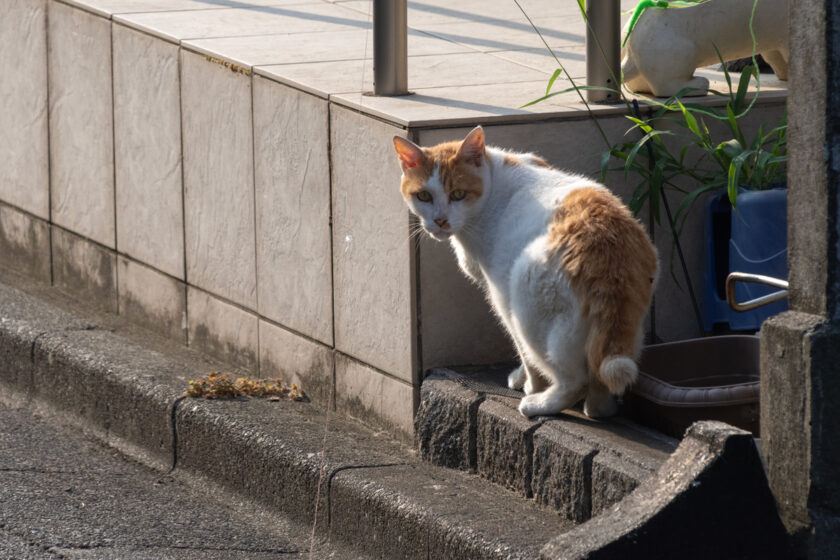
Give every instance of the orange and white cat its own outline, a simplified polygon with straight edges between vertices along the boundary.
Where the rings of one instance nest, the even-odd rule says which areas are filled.
[[[509,385],[526,393],[518,408],[526,417],[557,414],[584,399],[584,412],[591,417],[614,415],[617,406],[611,394],[621,394],[638,376],[636,361],[641,345],[643,325],[657,276],[657,255],[643,228],[619,199],[603,186],[583,177],[558,171],[535,155],[513,153],[485,145],[483,128],[477,127],[463,140],[424,149],[403,138],[393,138],[403,172],[400,192],[424,229],[436,240],[450,240],[462,271],[484,290],[493,308],[515,343],[522,365],[508,376]]]

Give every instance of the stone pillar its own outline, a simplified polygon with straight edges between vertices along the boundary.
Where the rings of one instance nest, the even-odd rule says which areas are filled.
[[[788,531],[797,537],[800,555],[809,558],[835,558],[840,547],[840,257],[840,210],[836,188],[840,179],[840,113],[831,108],[840,88],[840,4],[831,0],[798,0],[790,3],[790,55],[788,112],[789,116],[788,223],[791,310],[767,321],[762,328],[761,437],[768,478]]]

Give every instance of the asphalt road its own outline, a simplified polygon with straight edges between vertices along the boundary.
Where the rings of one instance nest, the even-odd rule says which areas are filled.
[[[220,496],[208,487],[186,482],[186,477],[155,471],[78,432],[36,415],[25,409],[13,409],[0,403],[0,559],[123,559],[127,560],[308,559],[311,527],[301,527],[282,518]],[[326,542],[317,542],[311,558],[347,560],[360,556]]]

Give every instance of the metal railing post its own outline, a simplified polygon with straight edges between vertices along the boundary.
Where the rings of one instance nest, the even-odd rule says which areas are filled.
[[[373,5],[374,94],[383,96],[392,95],[403,95],[408,93],[407,84],[407,0],[374,0]]]
[[[620,89],[620,83],[616,83],[613,76],[620,81],[620,0],[586,0],[586,16],[588,21],[586,37],[586,51],[587,85],[605,87],[616,90]],[[587,98],[589,102],[612,103],[620,101],[618,94],[601,90],[587,90]]]

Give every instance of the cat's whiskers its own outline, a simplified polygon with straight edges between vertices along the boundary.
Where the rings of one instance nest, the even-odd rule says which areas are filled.
[[[412,222],[409,226],[409,239],[413,239],[418,238],[426,231],[420,224],[416,222]]]

